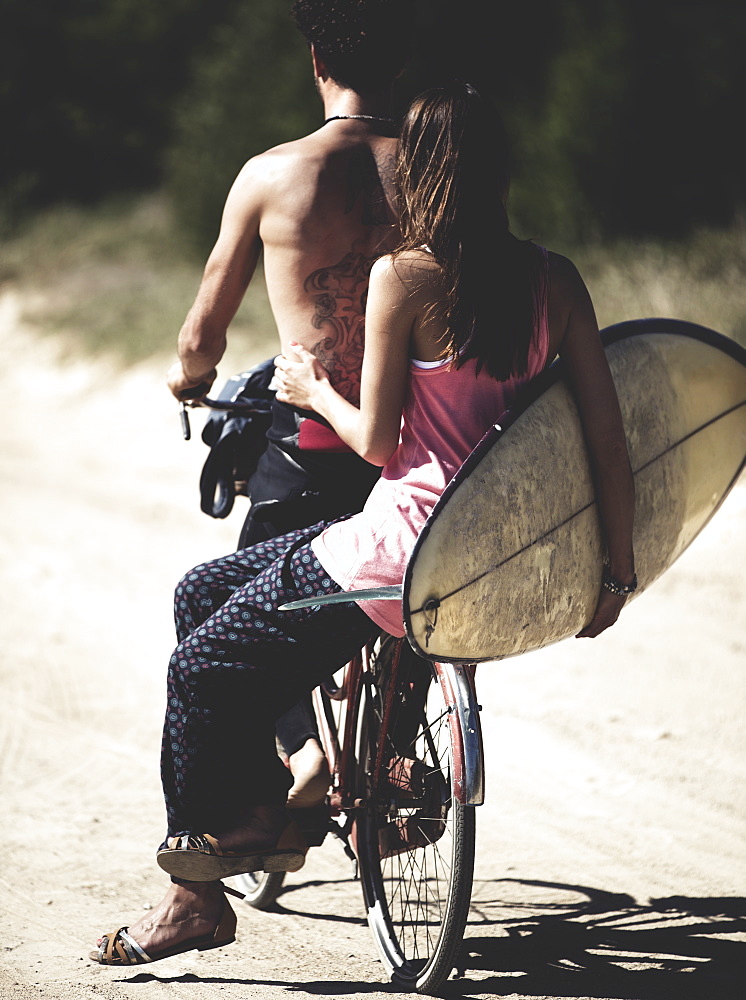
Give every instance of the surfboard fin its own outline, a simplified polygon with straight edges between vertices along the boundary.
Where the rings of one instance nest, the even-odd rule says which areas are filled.
[[[290,602],[278,607],[278,611],[288,611],[319,605],[365,601],[370,600],[397,600],[402,598],[402,585],[387,585],[384,586],[306,598]]]

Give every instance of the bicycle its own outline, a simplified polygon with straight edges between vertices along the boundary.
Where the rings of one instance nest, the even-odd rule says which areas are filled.
[[[319,846],[330,833],[340,840],[361,882],[369,927],[390,980],[407,991],[435,993],[456,966],[470,905],[475,847],[475,807],[484,800],[483,747],[473,665],[430,662],[418,656],[406,641],[382,634],[312,694],[322,746],[329,762],[331,781],[325,806],[318,810],[296,810],[297,818],[310,846]],[[235,883],[253,907],[269,910],[280,893],[285,875],[281,873],[236,876]],[[205,398],[198,404],[227,410],[226,402]]]

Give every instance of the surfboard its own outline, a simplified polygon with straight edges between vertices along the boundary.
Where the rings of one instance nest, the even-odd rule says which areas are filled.
[[[604,552],[590,469],[577,409],[558,362],[532,383],[528,394],[483,439],[445,490],[419,537],[408,566],[402,589],[407,638],[418,652],[429,659],[469,663],[497,660],[540,648],[574,635],[591,620],[599,594]],[[639,319],[609,327],[601,333],[621,405],[636,488],[634,543],[638,587],[634,600],[677,560],[712,517],[743,470],[746,448],[746,351],[732,340],[704,327],[672,319]]]

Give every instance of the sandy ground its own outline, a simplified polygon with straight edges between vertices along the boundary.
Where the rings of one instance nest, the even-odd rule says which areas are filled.
[[[177,410],[163,386],[164,361],[123,374],[103,363],[61,363],[52,345],[21,328],[12,293],[0,299],[2,518],[2,677],[0,766],[2,778],[0,997],[126,1000],[312,997],[378,998],[391,995],[363,918],[360,890],[337,843],[326,842],[289,881],[275,913],[264,914],[239,903],[239,941],[226,950],[188,954],[133,972],[96,967],[84,958],[100,932],[116,928],[159,900],[164,882],[152,856],[164,828],[157,767],[165,663],[172,644],[170,603],[173,583],[189,565],[232,548],[245,506],[220,523],[200,513],[196,480],[207,450],[199,439],[200,414],[190,444],[181,441]],[[746,556],[746,485],[742,483],[676,566],[627,610],[615,630],[595,642],[572,641],[478,670],[488,767],[487,803],[478,812],[478,862],[461,978],[448,982],[444,996],[468,997],[726,1000],[740,995],[746,975],[746,781],[746,634],[742,580]]]

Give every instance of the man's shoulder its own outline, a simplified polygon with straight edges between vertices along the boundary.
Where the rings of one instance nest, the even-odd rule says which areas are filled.
[[[324,144],[321,129],[298,138],[280,143],[253,156],[246,165],[253,164],[256,169],[268,168],[275,169],[282,167],[292,169],[294,165],[314,159],[323,158],[328,152],[327,144]]]
[[[308,168],[316,164],[321,168],[330,161],[344,161],[345,157],[355,158],[364,150],[370,155],[373,148],[369,137],[364,137],[351,141],[349,137],[340,137],[326,131],[321,127],[315,131],[293,140],[284,142],[256,155],[248,162],[257,170],[275,170],[280,169],[291,170]],[[396,139],[385,139],[386,149],[391,146],[390,153],[394,154],[396,150]],[[382,143],[379,137],[377,147],[381,147]]]
[[[393,210],[384,217],[392,183],[392,171],[389,161],[382,165],[380,149],[372,150],[366,142],[341,141],[322,128],[303,137],[276,145],[250,158],[242,168],[232,190],[231,203],[241,211],[251,210],[262,217],[264,239],[288,240],[289,227],[318,226],[314,239],[322,232],[328,238],[332,219],[338,230],[336,242],[350,244],[353,239],[368,238],[372,227],[381,224],[391,227]],[[270,227],[278,221],[282,223],[282,231]],[[381,197],[382,188],[387,201],[385,206]]]
[[[243,166],[238,176],[239,183],[249,183],[255,188],[265,183],[270,184],[275,191],[283,184],[292,185],[300,178],[308,179],[315,169],[319,169],[324,159],[324,152],[313,134],[279,144],[249,158]]]

